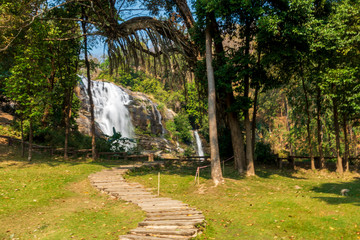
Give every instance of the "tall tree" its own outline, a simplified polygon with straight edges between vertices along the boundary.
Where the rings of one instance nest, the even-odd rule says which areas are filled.
[[[83,34],[84,34],[84,53],[86,69],[88,85],[87,92],[89,98],[90,112],[90,121],[91,127],[90,125],[90,130],[92,141],[91,140],[92,148],[92,159],[94,160],[97,158],[96,147],[95,124],[94,105],[92,96],[92,92],[91,85],[92,85],[91,78],[90,69],[90,65],[88,57],[88,49],[87,30],[86,23],[88,19],[88,18],[83,7],[82,9],[82,13],[83,21],[81,22]]]
[[[215,186],[216,186],[223,181],[222,177],[219,152],[217,131],[216,110],[216,95],[215,84],[214,73],[212,65],[212,38],[210,32],[211,26],[209,17],[207,19],[207,25],[205,33],[206,37],[206,64],[208,83],[208,94],[209,128],[209,133],[211,152],[211,173]]]

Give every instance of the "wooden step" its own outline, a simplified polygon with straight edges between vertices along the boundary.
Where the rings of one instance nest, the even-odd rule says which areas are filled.
[[[197,233],[196,225],[201,223],[204,221],[204,217],[201,212],[180,201],[169,198],[159,197],[151,193],[155,189],[148,189],[137,183],[129,183],[121,176],[126,173],[129,168],[135,167],[133,164],[116,169],[110,170],[105,170],[98,173],[90,175],[89,179],[92,185],[99,190],[108,194],[116,198],[135,203],[146,212],[147,218],[139,224],[138,228],[131,230],[130,233],[119,237],[119,239],[128,240],[156,240],[179,239],[188,239],[195,236]],[[140,165],[135,166],[139,167]]]
[[[204,217],[201,215],[194,216],[178,215],[163,215],[165,216],[157,217],[147,217],[146,220],[153,221],[170,220],[189,220],[187,221],[196,220],[204,220]]]
[[[185,229],[175,228],[177,229],[169,228],[165,228],[167,227],[161,228],[152,229],[150,228],[138,227],[138,228],[131,230],[130,233],[141,234],[143,234],[147,236],[179,236],[190,237],[194,236],[197,232],[197,230],[195,229]]]
[[[199,221],[200,220],[161,220],[157,221],[151,220],[146,219],[145,221],[139,223],[139,226],[188,226],[192,228],[195,226],[193,225],[199,224],[203,222],[203,220]]]
[[[201,214],[202,214],[201,212],[193,209],[189,210],[185,210],[173,211],[154,212],[151,212],[147,213],[147,216],[150,217],[157,217],[170,215],[175,216],[194,216]]]
[[[167,240],[180,239],[184,239],[184,237],[178,236],[179,237],[174,237],[174,236],[170,238],[166,237],[145,236],[143,235],[127,234],[129,235],[123,235],[118,238],[121,240]]]

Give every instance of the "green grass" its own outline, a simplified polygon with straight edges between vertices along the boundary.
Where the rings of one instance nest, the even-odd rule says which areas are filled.
[[[210,178],[209,168],[201,170],[200,185],[195,185],[194,178],[196,167],[184,167],[152,170],[144,168],[130,173],[127,177],[130,181],[135,181],[156,189],[157,185],[157,173],[161,171],[161,195],[181,200],[203,211],[206,218],[206,227],[198,239],[360,239],[360,179],[357,173],[347,174],[343,177],[327,171],[312,171],[300,170],[296,172],[262,167],[257,168],[257,177],[245,178],[239,177],[229,165],[225,169],[225,183],[215,188]],[[5,145],[0,145],[0,239],[117,239],[119,235],[124,234],[130,229],[135,228],[144,217],[140,209],[131,204],[112,199],[96,191],[88,182],[87,177],[90,173],[121,164],[119,162],[94,162],[84,159],[74,159],[64,162],[60,157],[51,159],[41,153],[36,153],[33,162],[29,163],[20,157],[18,151]],[[350,189],[350,196],[341,196],[339,191],[344,188]]]
[[[360,239],[360,186],[359,175],[355,173],[348,174],[343,177],[327,171],[321,171],[317,172],[302,170],[295,172],[262,167],[257,169],[257,177],[241,178],[234,172],[231,166],[226,166],[225,171],[225,183],[215,188],[210,178],[209,168],[200,171],[200,185],[195,185],[194,180],[196,168],[188,167],[155,170],[143,169],[132,172],[126,177],[131,181],[139,182],[149,187],[157,188],[157,173],[161,171],[161,195],[181,200],[203,211],[207,221],[205,231],[197,239],[326,239]],[[349,196],[341,196],[339,191],[345,187],[351,190]]]
[[[0,239],[91,239],[95,238],[102,239],[117,239],[119,235],[124,234],[130,229],[135,228],[144,217],[143,212],[136,206],[117,200],[112,199],[107,196],[96,191],[90,184],[87,178],[89,174],[120,164],[115,162],[94,162],[84,159],[75,159],[67,161],[63,161],[59,158],[50,159],[42,154],[35,154],[34,160],[30,163],[20,157],[16,149],[1,145],[0,147]]]

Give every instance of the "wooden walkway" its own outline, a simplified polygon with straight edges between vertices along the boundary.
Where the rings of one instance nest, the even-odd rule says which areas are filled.
[[[195,226],[204,222],[204,217],[201,212],[185,204],[180,201],[169,198],[159,197],[155,195],[138,183],[132,183],[126,182],[123,176],[129,169],[142,166],[143,165],[126,165],[108,170],[104,170],[100,172],[90,175],[89,179],[92,185],[99,190],[117,198],[134,203],[141,207],[146,213],[146,219],[138,224],[138,227],[132,230],[126,235],[119,236],[123,240],[154,240],[177,239],[190,239],[198,234],[198,230]]]

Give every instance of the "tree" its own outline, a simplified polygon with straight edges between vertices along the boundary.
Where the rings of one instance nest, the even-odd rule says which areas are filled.
[[[84,52],[86,69],[88,85],[87,92],[89,98],[90,112],[91,116],[90,120],[91,124],[90,129],[92,140],[92,158],[95,160],[97,156],[96,149],[96,144],[95,127],[94,106],[92,95],[91,84],[92,86],[90,70],[90,66],[88,58],[88,48],[87,31],[86,22],[88,19],[87,15],[85,14],[85,10],[86,9],[82,8],[82,16],[84,21],[81,22],[82,28],[84,35]]]
[[[207,19],[207,27],[205,32],[206,38],[206,64],[208,83],[208,91],[209,125],[209,133],[211,152],[211,173],[215,186],[216,186],[223,181],[222,176],[221,169],[219,152],[217,131],[216,110],[216,95],[215,84],[214,73],[212,65],[212,38],[210,32],[211,25],[210,24],[210,19]]]
[[[17,47],[14,65],[10,71],[12,75],[6,79],[6,94],[14,101],[18,104],[17,112],[21,117],[21,121],[25,120],[29,120],[29,142],[28,161],[32,160],[33,129],[35,120],[42,116],[42,111],[45,105],[45,99],[47,99],[48,93],[43,89],[46,89],[46,76],[49,72],[48,55],[44,53],[48,47],[47,43],[42,41],[43,36],[47,33],[47,26],[42,25],[39,21],[36,21],[24,39],[24,44]]]

